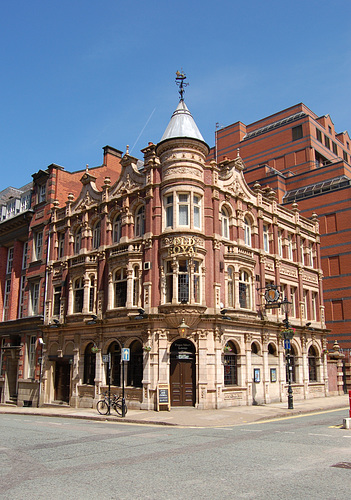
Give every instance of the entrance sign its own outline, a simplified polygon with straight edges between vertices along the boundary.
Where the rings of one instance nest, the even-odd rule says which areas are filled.
[[[128,348],[122,348],[122,361],[130,361],[130,349]]]
[[[160,406],[162,410],[166,410],[170,411],[170,396],[169,398],[170,393],[169,388],[169,384],[158,384],[157,393],[157,411],[160,411]]]

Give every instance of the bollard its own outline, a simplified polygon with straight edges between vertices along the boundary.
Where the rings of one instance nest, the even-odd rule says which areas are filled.
[[[350,408],[349,413],[349,418],[351,418],[351,390],[349,390],[349,404]]]

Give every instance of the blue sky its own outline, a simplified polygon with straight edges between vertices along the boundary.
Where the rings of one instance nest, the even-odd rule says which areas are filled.
[[[186,89],[185,100],[206,142],[213,147],[216,122],[224,126],[239,121],[247,124],[303,101],[317,115],[330,114],[337,131],[351,130],[350,107],[351,53],[351,0],[278,0],[177,0],[129,0],[18,0],[14,2],[2,0],[1,4],[0,33],[1,74],[0,89],[0,144],[1,190],[9,186],[20,187],[33,179],[32,174],[52,163],[59,164],[69,171],[84,169],[87,163],[92,167],[102,164],[102,147],[110,145],[124,152],[128,143],[132,155],[142,158],[140,151],[150,141],[158,143],[178,102],[177,88],[174,82],[176,70],[183,68],[190,85]]]

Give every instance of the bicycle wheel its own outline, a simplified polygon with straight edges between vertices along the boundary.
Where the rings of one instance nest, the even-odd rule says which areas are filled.
[[[122,408],[122,403],[116,403],[114,406],[115,411],[116,411],[119,416],[122,416],[123,413]],[[126,403],[124,406],[125,410],[124,415],[128,414],[127,413],[127,408]]]
[[[99,400],[97,404],[97,410],[101,415],[105,415],[108,413],[109,409],[109,407],[106,401],[104,400]]]

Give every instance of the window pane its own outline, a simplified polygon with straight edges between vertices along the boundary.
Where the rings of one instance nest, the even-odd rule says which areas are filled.
[[[188,206],[186,205],[180,205],[179,208],[179,225],[188,225],[189,223],[188,210]]]

